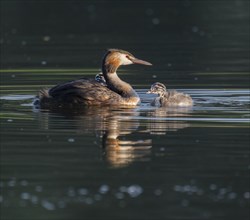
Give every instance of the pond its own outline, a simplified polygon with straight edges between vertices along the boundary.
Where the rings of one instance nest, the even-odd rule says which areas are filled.
[[[36,72],[19,72],[14,70],[1,73],[10,80],[2,86],[1,101],[1,187],[2,193],[0,200],[2,207],[2,215],[11,219],[41,219],[37,216],[46,216],[46,219],[81,219],[83,215],[98,220],[103,214],[111,219],[131,219],[137,216],[143,219],[159,219],[163,217],[183,219],[188,215],[201,219],[224,216],[228,219],[247,216],[250,196],[249,187],[249,89],[179,89],[191,95],[195,104],[192,108],[152,108],[149,103],[155,96],[146,94],[147,89],[137,89],[143,103],[136,108],[95,107],[69,112],[52,112],[34,108],[32,102],[39,87],[29,81],[38,81]],[[49,84],[58,76],[57,72],[47,71],[43,72]],[[26,83],[15,85],[11,84],[17,78]],[[71,77],[71,74],[65,71],[64,76]]]
[[[95,31],[96,26],[88,29],[93,31],[85,34],[71,34],[67,25],[67,34],[62,34],[60,28],[52,34],[44,33],[38,28],[34,30],[35,34],[25,33],[25,27],[20,33],[14,28],[1,39],[2,52],[0,97],[1,115],[1,158],[0,191],[1,219],[29,220],[48,219],[200,219],[249,219],[250,188],[249,129],[250,116],[249,63],[249,35],[245,28],[247,15],[243,13],[244,1],[225,7],[223,2],[206,8],[197,2],[195,11],[204,11],[204,15],[198,24],[188,23],[181,34],[169,24],[171,33],[166,33],[159,27],[169,21],[163,19],[164,12],[161,1],[153,7],[149,2],[143,7],[137,0],[131,15],[141,12],[151,21],[146,32],[133,23],[131,29],[138,33],[133,36],[129,33],[125,34],[124,28],[110,41],[110,33]],[[135,65],[121,68],[117,71],[121,78],[132,85],[141,97],[142,103],[134,108],[115,107],[92,107],[62,111],[42,110],[34,107],[33,101],[41,88],[48,88],[59,83],[83,77],[93,78],[99,71],[104,49],[114,45],[130,52],[139,58],[153,63],[152,67]],[[189,108],[157,108],[150,105],[151,100],[156,96],[146,93],[152,83],[158,81],[164,83],[170,89],[174,89],[189,94],[194,99],[194,106]],[[100,5],[89,5],[87,9],[93,26],[101,14]],[[193,13],[184,11],[190,6],[190,1],[185,1],[184,9],[171,11],[177,4],[168,0],[172,16],[185,12],[182,16]],[[122,15],[128,13],[129,6],[115,4],[114,8]],[[235,17],[235,23],[230,23],[231,13],[235,5],[235,11],[241,8],[242,13]],[[225,9],[223,17],[212,17],[221,9]],[[28,15],[24,14],[25,22],[33,27]],[[75,11],[79,10],[81,3],[76,0]],[[211,26],[201,29],[206,20]],[[5,3],[5,7],[14,9],[13,5]],[[113,1],[108,1],[107,6],[102,5],[105,10]],[[184,35],[189,27],[191,34]],[[52,24],[45,21],[40,25]],[[239,32],[231,32],[235,27]],[[100,29],[104,28],[100,22]]]

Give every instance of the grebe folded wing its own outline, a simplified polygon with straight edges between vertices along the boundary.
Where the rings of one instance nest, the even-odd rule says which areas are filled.
[[[114,93],[109,89],[107,87],[96,81],[91,79],[80,79],[78,80],[72,81],[67,83],[61,84],[54,87],[49,90],[49,95],[54,98],[58,99],[64,102],[65,103],[84,104],[88,104],[90,101],[91,105],[94,99],[94,101],[95,105],[104,104],[111,104],[114,99],[112,99],[112,96],[116,100],[121,98],[119,94]]]

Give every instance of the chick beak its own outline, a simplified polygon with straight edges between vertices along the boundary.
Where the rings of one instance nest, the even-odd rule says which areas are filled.
[[[150,89],[148,92],[147,90],[147,94],[151,94],[152,93]]]
[[[131,61],[135,64],[149,65],[153,65],[152,64],[146,61],[141,60],[136,58],[133,58]]]

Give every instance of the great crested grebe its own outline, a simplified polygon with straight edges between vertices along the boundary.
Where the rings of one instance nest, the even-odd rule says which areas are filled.
[[[116,72],[120,65],[124,65],[137,64],[148,65],[152,65],[151,63],[135,58],[132,54],[126,51],[118,49],[109,49],[104,56],[102,63],[102,73],[104,77],[104,82],[101,78],[91,79],[84,79],[84,78],[60,84],[47,90],[41,90],[39,93],[40,107],[42,108],[51,107],[49,106],[57,107],[79,105],[129,105],[134,106],[140,103],[140,99],[138,95],[131,85],[121,80],[118,76]]]
[[[152,85],[150,89],[147,93],[149,93],[158,94],[159,96],[154,99],[151,103],[152,106],[162,107],[167,106],[175,106],[175,107],[179,106],[186,107],[191,106],[193,105],[193,101],[191,97],[187,94],[181,93],[174,90],[167,90],[165,85],[161,83],[157,82],[153,84]]]

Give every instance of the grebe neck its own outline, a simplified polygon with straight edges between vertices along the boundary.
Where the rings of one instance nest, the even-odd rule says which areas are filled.
[[[119,66],[117,66],[113,64],[105,64],[105,62],[104,60],[102,67],[102,71],[107,84],[107,87],[111,90],[125,98],[134,97],[138,97],[138,96],[135,90],[127,83],[120,79],[116,72]]]

